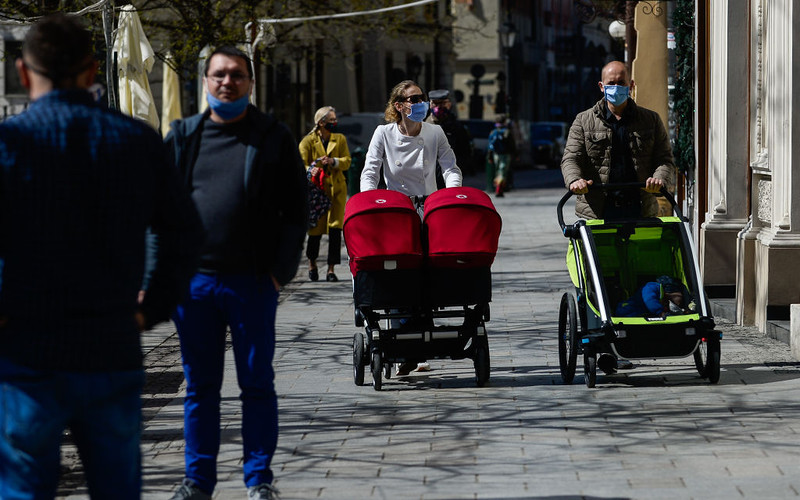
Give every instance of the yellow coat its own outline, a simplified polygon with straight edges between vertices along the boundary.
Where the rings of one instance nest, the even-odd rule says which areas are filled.
[[[351,162],[351,158],[345,135],[337,133],[331,133],[326,152],[320,137],[315,131],[303,137],[299,145],[299,151],[307,170],[310,168],[310,164],[316,159],[326,155],[337,160],[336,166],[329,169],[329,176],[326,177],[324,187],[326,194],[332,199],[332,205],[326,217],[321,217],[317,226],[307,231],[309,235],[327,234],[329,228],[342,228],[343,224],[345,203],[347,199],[347,182],[343,172],[349,169]]]

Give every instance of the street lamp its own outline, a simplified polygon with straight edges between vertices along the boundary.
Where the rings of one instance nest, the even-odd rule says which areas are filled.
[[[511,103],[515,103],[510,94],[512,76],[510,64],[510,53],[514,45],[517,33],[515,26],[511,21],[505,21],[498,31],[501,45],[503,49],[505,64],[505,87],[504,89],[506,101],[503,106],[508,116],[511,117]]]

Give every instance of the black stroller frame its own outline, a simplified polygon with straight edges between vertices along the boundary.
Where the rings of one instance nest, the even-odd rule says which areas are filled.
[[[682,214],[671,194],[662,188],[660,195],[664,196],[672,206],[675,216],[597,221],[578,220],[572,225],[565,225],[562,208],[573,193],[569,191],[562,197],[557,206],[558,221],[564,236],[570,239],[577,280],[575,294],[563,293],[559,311],[559,362],[562,379],[566,383],[571,383],[575,374],[578,354],[583,354],[584,375],[587,388],[596,387],[597,355],[607,353],[626,358],[669,358],[693,356],[698,374],[716,384],[720,375],[720,341],[723,334],[716,329],[705,294],[687,219]],[[696,310],[689,314],[667,317],[636,318],[612,317],[611,285],[614,281],[613,277],[604,276],[597,243],[602,232],[617,233],[623,247],[630,243],[625,236],[641,228],[654,231],[661,230],[668,235],[680,254],[679,265],[672,264],[683,277],[694,298]],[[593,187],[589,189],[641,189],[645,183],[617,183]]]
[[[488,341],[485,324],[490,319],[491,275],[489,268],[465,269],[424,269],[413,272],[391,271],[360,271],[356,277],[354,284],[355,312],[355,324],[365,330],[354,335],[353,346],[354,383],[363,386],[366,366],[370,367],[374,390],[381,390],[383,378],[391,378],[393,363],[416,362],[431,359],[473,359],[477,386],[483,387],[489,379],[490,366]]]

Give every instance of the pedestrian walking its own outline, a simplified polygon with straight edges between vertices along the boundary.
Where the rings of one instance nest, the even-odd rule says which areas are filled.
[[[465,126],[458,122],[457,118],[452,108],[452,103],[449,90],[445,89],[430,90],[429,96],[431,100],[431,115],[428,120],[442,128],[452,149],[456,156],[456,162],[460,169],[471,172],[475,169],[471,162],[472,150],[472,141],[469,133]]]
[[[319,255],[321,236],[328,233],[328,248],[326,280],[336,282],[338,278],[335,273],[335,265],[341,264],[341,240],[345,206],[347,199],[347,182],[344,172],[350,168],[351,159],[345,135],[333,132],[338,124],[335,108],[326,105],[315,112],[315,124],[311,131],[302,139],[299,145],[300,154],[309,176],[321,185],[323,191],[331,199],[331,206],[326,213],[308,233],[306,255],[309,261],[309,269],[308,273],[310,281],[317,281],[319,277],[316,261]]]
[[[226,330],[230,328],[238,383],[241,391],[244,481],[251,499],[274,498],[273,473],[270,467],[278,438],[278,414],[272,365],[275,346],[275,319],[279,288],[295,277],[307,226],[306,178],[295,140],[286,126],[248,103],[253,86],[252,63],[246,54],[236,48],[225,46],[215,49],[206,62],[203,80],[207,90],[209,107],[204,113],[173,122],[166,143],[192,194],[208,236],[201,252],[199,267],[190,284],[190,296],[177,309],[174,319],[180,339],[186,387],[184,407],[185,476],[173,499],[210,499],[217,481],[216,461],[220,445],[220,393],[223,377]]]
[[[418,213],[422,214],[425,197],[437,190],[436,173],[437,161],[440,166],[446,187],[460,187],[462,183],[462,174],[456,162],[456,157],[441,127],[424,122],[429,110],[429,102],[421,89],[414,81],[406,80],[399,83],[392,89],[385,111],[386,124],[377,127],[370,143],[361,177],[360,191],[377,189],[382,170],[387,189],[398,191],[412,198],[417,206]],[[405,363],[398,367],[397,376],[404,376],[413,370],[426,371],[431,368],[424,359],[414,363]]]
[[[575,207],[576,215],[585,219],[657,216],[658,204],[654,195],[664,187],[670,189],[675,170],[669,138],[658,113],[637,105],[630,95],[635,85],[622,61],[612,61],[604,66],[598,86],[603,96],[593,107],[578,114],[570,129],[561,165],[565,186],[577,196]],[[632,364],[626,360],[615,360],[612,355],[606,354],[597,359],[597,367],[607,373],[613,373],[618,368],[631,368]],[[606,191],[588,189],[592,184],[623,183],[642,182],[646,184],[643,191],[625,189]]]
[[[514,143],[509,121],[503,114],[497,117],[494,130],[489,134],[488,141],[487,152],[489,163],[493,166],[494,174],[493,186],[497,197],[503,197],[508,187],[508,182],[510,177],[511,161],[511,157],[515,150]]]
[[[149,125],[109,110],[95,102],[89,91],[97,70],[91,36],[77,18],[56,14],[44,17],[28,30],[16,68],[32,102],[26,112],[0,123],[0,230],[3,234],[0,261],[0,499],[54,499],[60,473],[60,450],[64,429],[68,429],[81,457],[89,495],[93,498],[139,499],[141,490],[141,394],[144,378],[139,332],[167,319],[185,292],[203,235],[199,217],[175,170],[168,162],[161,138]],[[149,226],[154,239],[150,248],[151,266],[142,301],[137,301],[145,272],[145,236]]]

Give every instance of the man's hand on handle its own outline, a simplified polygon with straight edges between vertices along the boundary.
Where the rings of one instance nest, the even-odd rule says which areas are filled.
[[[593,180],[586,180],[581,178],[577,180],[570,184],[569,190],[575,194],[584,194],[588,192],[589,186],[593,185]]]

